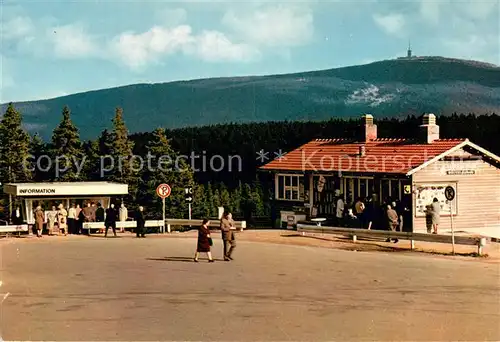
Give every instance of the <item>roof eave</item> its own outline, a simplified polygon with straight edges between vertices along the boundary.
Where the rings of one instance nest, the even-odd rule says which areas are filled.
[[[470,139],[465,139],[464,141],[451,148],[443,153],[440,154],[431,159],[415,168],[412,169],[405,175],[410,176],[441,159],[462,148],[468,146],[473,148],[496,161],[500,164],[500,157],[473,143],[468,140]]]

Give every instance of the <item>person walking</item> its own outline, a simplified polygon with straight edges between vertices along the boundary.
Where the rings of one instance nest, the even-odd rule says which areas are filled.
[[[110,204],[110,208],[106,209],[105,226],[105,230],[104,237],[107,237],[108,229],[111,228],[115,237],[117,236],[116,231],[116,223],[118,214],[116,208],[115,210],[114,204]]]
[[[144,210],[143,206],[139,206],[139,208],[137,212],[136,211],[136,216],[135,218],[137,223],[136,236],[137,237],[145,237],[145,230],[144,232],[145,224]]]
[[[41,238],[42,236],[43,227],[45,219],[43,210],[42,209],[40,205],[36,207],[35,214],[35,225],[37,233],[37,237]]]
[[[225,211],[222,216],[220,222],[220,227],[222,235],[223,245],[224,260],[227,261],[234,260],[231,256],[236,246],[236,243],[234,233],[232,230],[235,230],[234,223],[231,212]]]
[[[201,226],[199,227],[198,232],[197,248],[194,259],[194,262],[198,262],[198,258],[200,253],[207,253],[208,259],[209,257],[209,262],[214,262],[211,253],[211,247],[213,244],[210,233],[209,226],[210,223],[208,219],[204,219]]]
[[[441,209],[439,201],[437,198],[433,198],[433,202],[431,205],[431,216],[432,222],[433,234],[438,234],[438,227],[440,223],[440,211]]]

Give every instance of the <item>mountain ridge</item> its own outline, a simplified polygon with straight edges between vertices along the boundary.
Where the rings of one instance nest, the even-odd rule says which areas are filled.
[[[157,83],[140,83],[87,91],[44,100],[15,102],[15,106],[23,113],[29,131],[38,131],[42,137],[48,138],[60,119],[62,107],[67,104],[73,113],[72,117],[84,139],[95,138],[104,128],[110,128],[115,107],[122,107],[126,121],[131,133],[152,130],[157,127],[176,128],[231,122],[235,123],[292,120],[322,120],[334,117],[352,117],[367,112],[388,117],[398,117],[425,112],[437,112],[445,115],[454,112],[498,112],[500,108],[500,67],[489,63],[434,56],[426,56],[377,61],[367,64],[285,74],[208,78]],[[1,104],[2,115],[7,104]]]

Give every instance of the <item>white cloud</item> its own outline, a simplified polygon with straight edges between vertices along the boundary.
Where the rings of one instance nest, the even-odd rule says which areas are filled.
[[[313,18],[313,13],[309,7],[292,5],[287,4],[260,8],[255,9],[247,15],[238,11],[238,14],[233,10],[227,11],[223,18],[222,22],[235,33],[243,38],[246,42],[254,44],[275,47],[289,47],[302,45],[308,42],[312,39],[314,31]]]
[[[56,57],[63,58],[75,58],[88,57],[93,55],[98,51],[97,44],[92,36],[91,36],[85,31],[84,27],[78,24],[74,24],[70,25],[60,26],[50,28],[46,32],[49,41],[51,41],[53,45],[53,50]]]
[[[397,36],[401,34],[404,28],[405,24],[405,17],[398,13],[393,13],[385,15],[375,14],[373,15],[373,19],[376,24],[387,33],[391,35],[395,35]]]
[[[187,45],[193,42],[192,30],[190,26],[183,25],[171,29],[158,26],[156,26],[143,33],[126,32],[116,37],[111,45],[112,53],[116,54],[121,59],[123,63],[132,68],[137,70],[141,69],[151,62],[156,62],[162,56],[172,54],[182,50]]]
[[[259,57],[261,53],[249,45],[230,41],[226,35],[217,31],[204,31],[198,35],[193,34],[192,28],[186,24],[172,28],[168,28],[156,26],[143,33],[126,32],[116,37],[111,46],[112,53],[119,57],[124,64],[137,71],[139,71],[146,67],[151,62],[156,63],[166,56],[177,53],[182,53],[186,55],[193,55],[207,61],[214,62],[236,61],[243,62],[247,62]]]
[[[196,44],[197,48],[197,55],[204,60],[213,62],[226,61],[233,61],[250,62],[259,58],[261,54],[258,49],[250,45],[242,43],[232,43],[223,33],[216,31],[204,31],[199,37],[198,35]]]
[[[10,40],[14,40],[23,38],[32,33],[34,29],[33,23],[29,17],[21,16],[17,16],[1,24],[1,39]]]
[[[88,29],[79,22],[59,25],[53,21],[43,22],[42,18],[35,21],[25,16],[18,15],[9,22],[8,29],[2,29],[2,37],[10,39],[18,53],[28,53],[38,58],[54,57],[63,59],[94,58],[119,62],[136,71],[144,70],[148,65],[162,62],[167,57],[174,54],[181,54],[194,57],[211,62],[241,62],[245,63],[258,60],[262,57],[262,48],[279,48],[267,52],[282,51],[286,48],[302,45],[311,40],[314,32],[312,11],[309,5],[298,4],[273,5],[268,1],[255,1],[250,4],[235,6],[229,3],[223,11],[222,23],[228,31],[208,29],[195,32],[191,26],[185,23],[187,18],[187,11],[182,8],[168,8],[156,11],[153,20],[157,24],[142,32],[124,31],[112,37],[97,36],[90,34]]]
[[[155,16],[163,23],[141,33],[131,32],[124,32],[113,39],[109,47],[111,54],[118,57],[124,64],[137,71],[141,71],[151,63],[159,63],[167,56],[178,53],[199,58],[211,62],[249,62],[259,60],[262,55],[261,47],[290,47],[304,44],[312,38],[314,32],[313,23],[313,16],[309,7],[301,5],[278,5],[261,7],[262,3],[258,1],[246,6],[239,6],[238,10],[230,9],[225,12],[221,22],[228,28],[228,33],[215,30],[204,30],[200,33],[194,33],[192,27],[186,24],[175,26],[187,19],[187,12],[183,9],[166,9]]]

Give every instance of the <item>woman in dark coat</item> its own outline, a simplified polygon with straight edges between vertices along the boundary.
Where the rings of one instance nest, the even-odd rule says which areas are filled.
[[[209,220],[208,219],[204,219],[202,225],[198,230],[197,250],[195,254],[194,261],[198,263],[198,258],[200,253],[207,253],[209,260],[209,262],[214,262],[210,250],[212,243],[210,232],[209,227],[208,229],[209,224]]]

